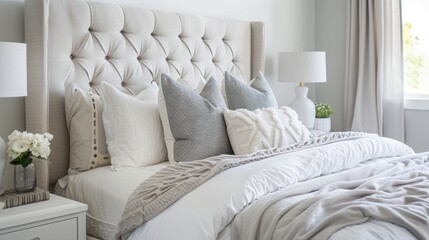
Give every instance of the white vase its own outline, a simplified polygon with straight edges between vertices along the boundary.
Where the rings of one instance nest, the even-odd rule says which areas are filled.
[[[324,131],[325,132],[329,132],[331,129],[331,118],[316,118],[315,121],[314,126],[314,130]]]

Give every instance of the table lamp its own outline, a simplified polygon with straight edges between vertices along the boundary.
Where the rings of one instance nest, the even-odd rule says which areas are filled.
[[[315,105],[307,96],[308,92],[308,88],[304,86],[304,83],[309,82],[326,82],[326,65],[325,52],[311,52],[300,51],[296,52],[280,52],[278,55],[278,73],[279,81],[284,82],[298,82],[299,84],[295,89],[296,98],[288,105],[297,112],[299,119],[308,129],[313,129],[315,118]]]
[[[27,86],[26,53],[26,44],[22,43],[0,42],[0,98],[7,97],[19,97],[27,95]],[[0,185],[1,185],[5,168],[7,162],[6,145],[4,140],[0,136]],[[5,192],[0,187],[0,189],[0,196]],[[2,113],[3,115],[8,113]]]

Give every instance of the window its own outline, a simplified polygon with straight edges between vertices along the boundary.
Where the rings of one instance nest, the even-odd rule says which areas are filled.
[[[425,94],[429,95],[429,32],[428,28],[429,18],[428,12],[429,6],[429,1],[413,0],[402,1],[402,12],[403,34],[404,66],[405,88],[405,93],[413,95]]]
[[[402,7],[403,41],[404,73],[405,84],[404,88],[406,101],[404,106],[407,108],[422,109],[428,109],[427,102],[429,99],[429,32],[428,28],[429,20],[429,16],[428,12],[429,6],[429,1],[415,0],[402,0]]]

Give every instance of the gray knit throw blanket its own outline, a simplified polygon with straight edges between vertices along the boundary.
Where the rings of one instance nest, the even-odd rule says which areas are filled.
[[[221,155],[205,159],[188,162],[180,162],[176,164],[172,164],[156,173],[138,186],[130,196],[128,200],[120,223],[118,228],[117,239],[127,239],[134,230],[138,227],[156,216],[182,197],[196,188],[217,174],[225,170],[278,155],[292,152],[316,146],[319,146],[338,141],[368,136],[368,134],[356,132],[335,132],[324,134],[319,133],[313,133],[309,140],[291,145],[282,147],[259,151],[248,155]]]

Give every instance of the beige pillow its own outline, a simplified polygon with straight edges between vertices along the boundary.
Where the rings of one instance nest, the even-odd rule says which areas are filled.
[[[70,167],[69,174],[73,174],[76,171],[80,172],[89,170],[98,167],[108,165],[111,163],[106,144],[105,135],[102,119],[102,106],[100,98],[97,94],[83,90],[74,83],[70,83],[65,85],[65,109],[66,119],[70,137]]]
[[[235,154],[238,155],[253,153],[259,150],[266,149],[288,145],[309,139],[309,131],[298,119],[296,112],[292,109],[288,107],[283,107],[279,108],[268,108],[251,111],[245,109],[231,110],[225,110],[224,115],[229,139]]]

